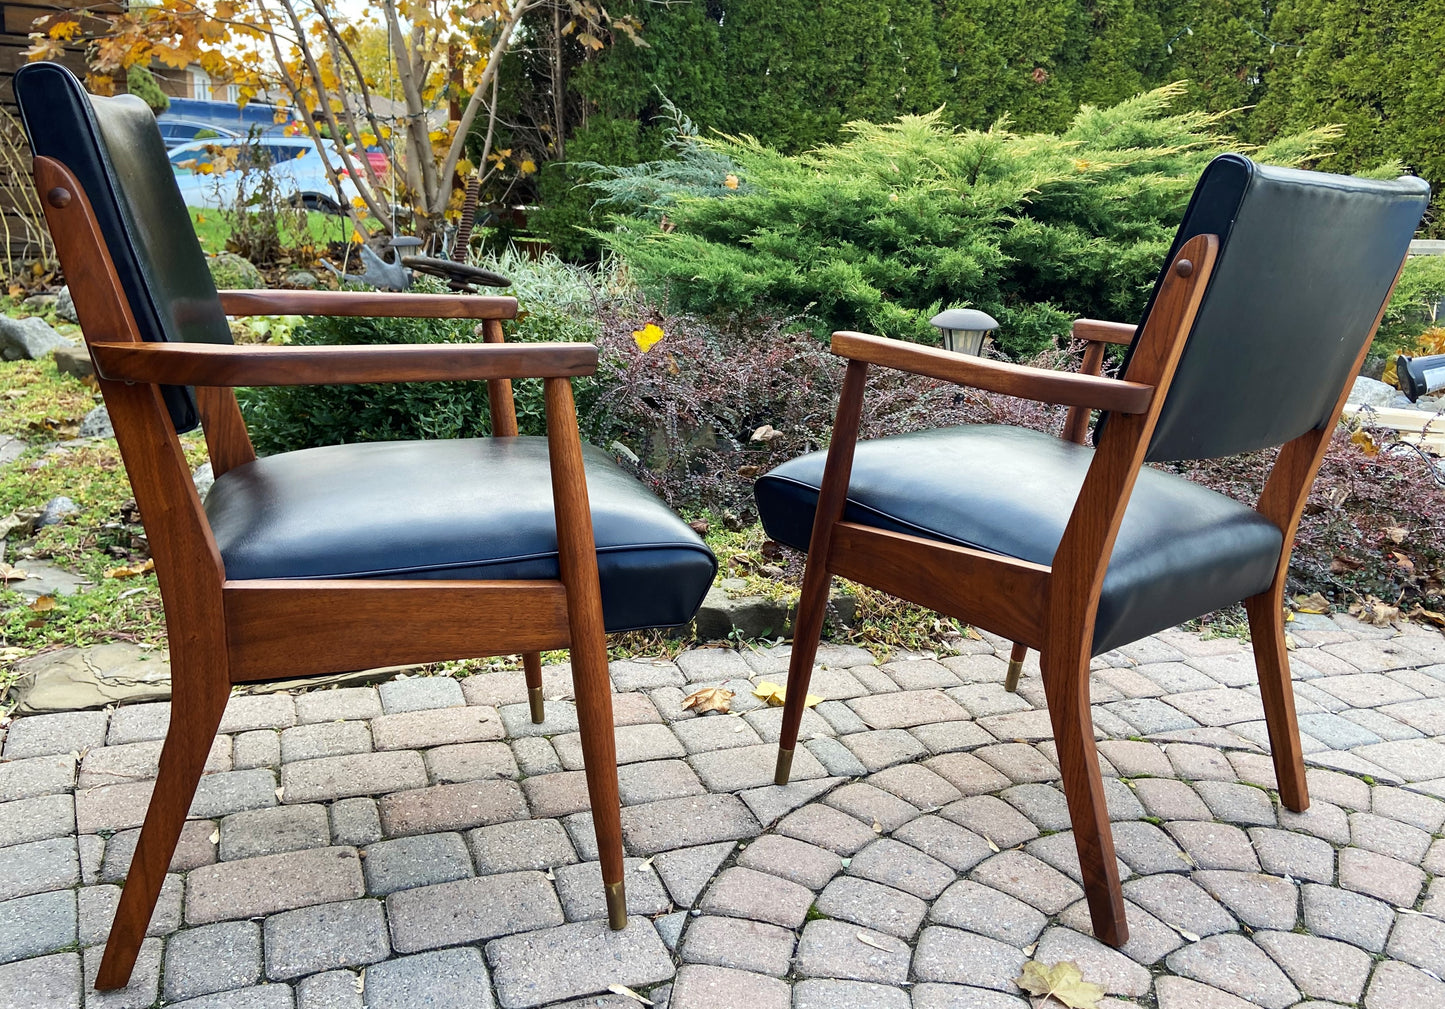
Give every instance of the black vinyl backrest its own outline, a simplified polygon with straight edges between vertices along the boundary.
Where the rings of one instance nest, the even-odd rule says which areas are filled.
[[[1200,234],[1216,234],[1222,240],[1216,265],[1163,407],[1146,457],[1151,461],[1217,458],[1279,445],[1327,423],[1403,259],[1430,197],[1427,183],[1412,177],[1383,181],[1259,165],[1241,155],[1227,154],[1212,160],[1199,181],[1163,269],[1186,241]]]
[[[230,331],[187,210],[182,201],[154,115],[139,98],[90,96],[70,70],[52,63],[30,63],[13,77],[16,97],[33,153],[60,161],[76,176],[91,205],[143,340],[230,344]],[[164,400],[178,433],[191,430],[199,423],[195,400],[189,388],[163,387]],[[90,278],[67,277],[72,286],[94,281]]]

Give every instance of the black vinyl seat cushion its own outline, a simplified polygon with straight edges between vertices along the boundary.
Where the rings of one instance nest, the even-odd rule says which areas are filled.
[[[228,471],[217,479],[204,505],[229,579],[311,578],[444,579],[557,579],[557,538],[546,440],[535,436],[434,441],[406,441],[325,446],[261,458]],[[596,544],[605,622],[609,632],[684,624],[693,617],[714,577],[717,561],[696,533],[603,451],[584,444],[584,462]]]
[[[1093,457],[1093,449],[1025,428],[981,425],[941,429],[858,443],[844,520],[961,545],[1042,564],[1051,564]],[[1096,654],[1257,594],[1270,585],[1284,544],[1281,530],[1250,507],[1173,475],[1144,467],[1132,492],[1104,581],[1095,627]],[[827,454],[818,452],[790,460],[756,481],[755,494],[765,530],[777,542],[807,550]]]

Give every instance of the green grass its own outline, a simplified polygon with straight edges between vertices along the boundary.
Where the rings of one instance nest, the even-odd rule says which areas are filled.
[[[282,241],[288,248],[309,246],[320,254],[331,242],[348,240],[353,226],[345,216],[306,212],[306,229],[302,235],[289,226],[282,229]],[[231,232],[229,211],[188,207],[202,249],[210,255],[226,251],[226,242]]]
[[[40,361],[0,362],[1,432],[19,435],[31,446],[20,458],[0,469],[0,517],[38,511],[51,498],[64,495],[75,502],[80,512],[25,537],[13,532],[6,543],[5,561],[22,572],[30,562],[44,561],[77,573],[92,583],[71,596],[58,596],[36,609],[13,588],[0,589],[0,646],[8,660],[60,645],[88,645],[114,640],[165,642],[163,612],[154,574],[107,578],[107,572],[146,560],[148,551],[123,464],[113,440],[107,439],[64,448],[56,443],[73,437],[79,421],[99,401],[93,385],[58,373],[51,358]],[[206,459],[204,439],[195,432],[181,438],[190,465],[194,467]]]
[[[58,372],[52,358],[39,361],[17,361],[3,363],[4,376],[0,383],[0,434],[14,435],[32,443],[74,436],[74,429],[80,421],[100,400],[95,385]]]

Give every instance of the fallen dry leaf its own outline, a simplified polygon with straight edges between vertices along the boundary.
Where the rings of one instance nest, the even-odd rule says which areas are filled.
[[[619,983],[613,983],[608,985],[607,990],[612,993],[632,999],[643,1005],[654,1005],[655,1003],[639,994],[628,987]]]
[[[1293,598],[1297,612],[1312,614],[1328,614],[1331,610],[1331,604],[1318,591],[1307,596],[1301,595]]]
[[[1395,544],[1401,544],[1407,536],[1407,530],[1403,527],[1396,526],[1385,529],[1385,534],[1386,538]]]
[[[1000,848],[988,835],[982,835],[988,846],[994,853],[1000,853]]]
[[[733,691],[720,687],[704,687],[693,692],[682,700],[681,707],[685,709],[692,709],[698,714],[715,711],[725,714],[730,712],[729,704],[734,695]]]
[[[1422,607],[1418,606],[1406,615],[1412,619],[1423,620],[1441,627],[1445,627],[1445,613],[1426,609]]]
[[[1025,963],[1021,976],[1015,980],[1018,986],[1029,993],[1046,999],[1051,998],[1071,1009],[1096,1009],[1104,994],[1104,989],[1098,985],[1083,979],[1082,971],[1077,964],[1071,961],[1064,961],[1048,966],[1036,960],[1030,960]]]
[[[782,686],[768,681],[760,681],[754,686],[753,694],[771,706],[783,706],[786,701],[786,691]],[[822,696],[807,694],[804,703],[805,707],[812,707],[823,701]]]
[[[154,570],[154,559],[148,559],[144,562],[139,564],[116,567],[105,571],[105,578],[124,578],[137,576]]]
[[[882,951],[896,954],[901,952],[901,951],[882,942],[865,933],[860,931],[856,935],[857,940],[863,944]]]
[[[58,605],[53,595],[42,595],[37,598],[29,605],[29,609],[36,612],[43,612],[54,610]]]
[[[753,431],[749,440],[752,442],[759,442],[768,443],[778,438],[783,437],[783,432],[776,429],[769,424],[764,424]]]
[[[1399,615],[1399,608],[1386,603],[1371,594],[1364,601],[1352,604],[1349,608],[1349,613],[1361,620],[1376,626],[1389,626]]]
[[[0,562],[0,584],[7,584],[12,581],[19,581],[28,579],[28,572],[15,568],[5,562]]]

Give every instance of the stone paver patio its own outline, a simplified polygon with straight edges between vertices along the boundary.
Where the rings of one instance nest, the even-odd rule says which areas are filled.
[[[0,793],[0,1008],[413,1009],[433,1007],[637,1006],[607,986],[623,984],[672,1009],[1024,1009],[1029,1003],[1013,983],[1026,959],[1075,961],[1111,994],[1103,1004],[1185,1009],[1350,1005],[1376,1009],[1445,1007],[1445,636],[1428,628],[1381,629],[1315,616],[1291,624],[1293,665],[1313,805],[1301,816],[1278,806],[1251,654],[1237,641],[1169,631],[1096,659],[1094,710],[1133,938],[1121,952],[1092,940],[1035,661],[1016,696],[1003,692],[1007,642],[978,641],[967,655],[876,662],[862,649],[825,644],[811,690],[827,699],[806,716],[790,787],[769,784],[781,712],[754,699],[750,680],[785,677],[788,650],[688,650],[675,661],[613,663],[631,923],[624,933],[607,932],[567,670],[548,670],[549,723],[530,724],[520,672],[233,698],[129,990],[101,995],[89,990],[149,793],[169,709],[164,702],[14,719],[5,734]],[[679,706],[688,690],[722,682],[737,692],[733,715],[693,716]]]

